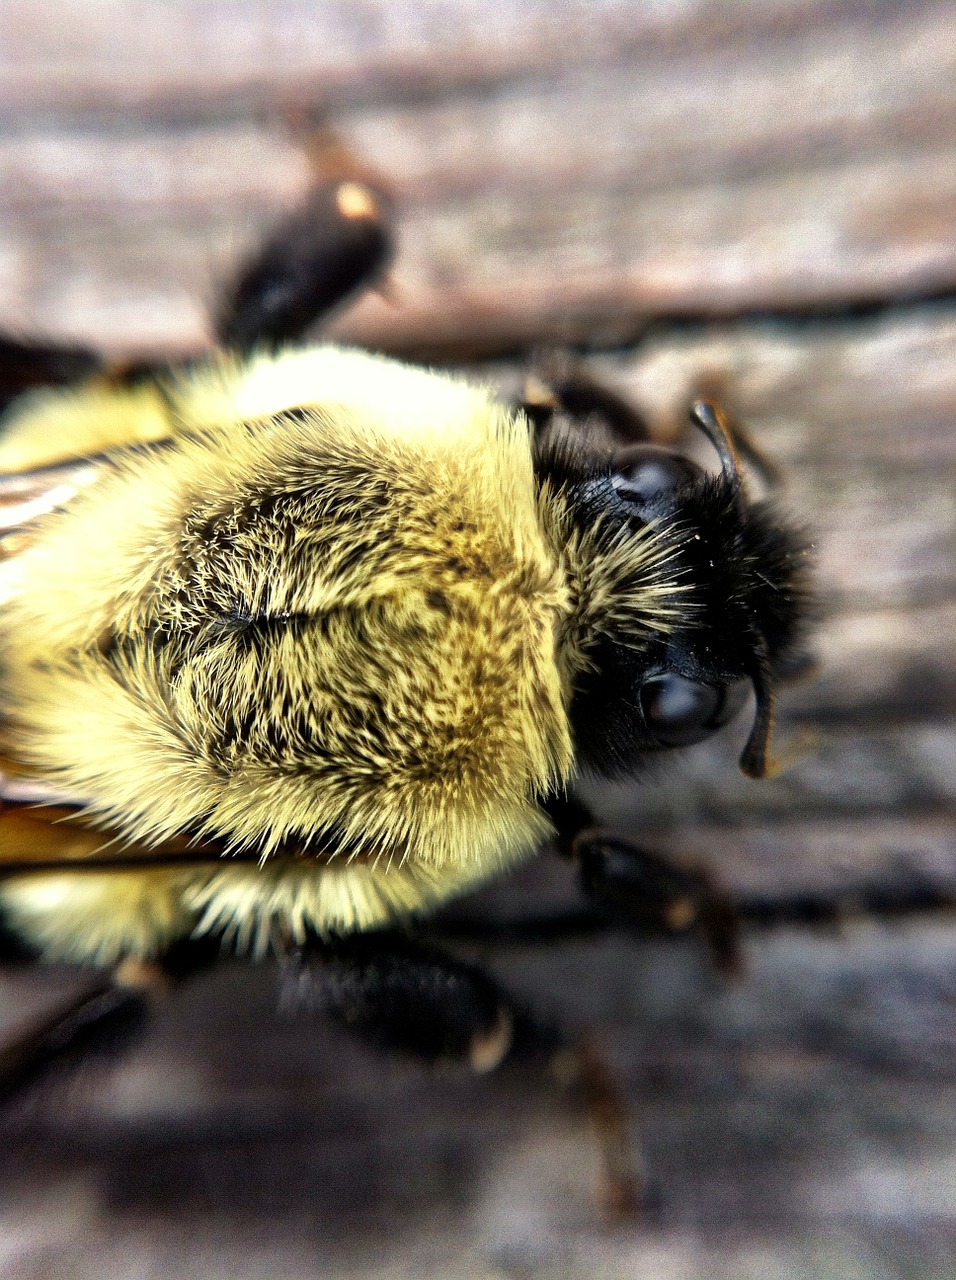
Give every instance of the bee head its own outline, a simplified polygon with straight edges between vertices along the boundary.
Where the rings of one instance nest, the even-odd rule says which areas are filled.
[[[547,486],[563,495],[572,532],[566,542],[574,602],[566,645],[579,657],[571,682],[570,718],[580,763],[606,776],[629,772],[653,752],[697,743],[728,723],[755,694],[754,722],[740,759],[742,771],[757,778],[773,771],[770,755],[775,681],[792,657],[805,598],[805,549],[768,503],[750,500],[743,482],[734,439],[721,413],[702,401],[692,407],[692,421],[711,440],[721,463],[716,475],[679,453],[650,443],[631,444],[598,458],[554,440],[544,445],[537,464]]]

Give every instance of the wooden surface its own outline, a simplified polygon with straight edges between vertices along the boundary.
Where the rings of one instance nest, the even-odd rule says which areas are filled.
[[[496,5],[493,23],[476,0],[421,5],[361,0],[348,4],[118,0],[57,6],[5,0],[10,19],[0,65],[0,274],[8,317],[30,330],[79,337],[112,349],[191,346],[203,337],[203,300],[242,245],[303,190],[307,167],[276,119],[291,100],[319,101],[393,182],[402,207],[402,250],[391,304],[370,300],[343,322],[340,333],[402,350],[479,341],[493,345],[568,337],[628,339],[648,316],[835,304],[950,289],[956,279],[956,45],[951,4],[775,3],[757,0],[652,5],[576,0],[560,7],[515,0]]]
[[[557,1086],[519,1071],[478,1081],[377,1058],[328,1028],[286,1020],[276,1012],[272,971],[227,967],[174,999],[130,1062],[59,1091],[6,1119],[0,1132],[0,1275],[14,1277],[187,1276],[657,1277],[690,1280],[956,1276],[956,923],[943,906],[956,898],[956,430],[956,10],[952,4],[752,0],[659,5],[519,2],[421,4],[115,0],[50,7],[6,0],[0,71],[0,282],[10,325],[123,353],[191,350],[205,341],[203,302],[246,244],[305,188],[306,165],[278,121],[284,101],[324,101],[341,128],[390,179],[401,206],[401,249],[387,300],[372,297],[335,320],[338,336],[451,362],[497,356],[475,374],[513,386],[534,346],[576,339],[591,346],[593,367],[671,429],[695,388],[719,382],[788,477],[787,503],[814,533],[819,591],[818,679],[782,698],[781,739],[811,730],[817,745],[780,780],[753,784],[734,771],[741,731],[687,753],[672,773],[595,793],[603,818],[656,848],[710,864],[741,901],[783,905],[804,898],[841,908],[840,926],[752,932],[745,978],[722,985],[694,943],[653,943],[615,936],[539,950],[497,946],[483,955],[503,981],[537,1008],[595,1030],[634,1109],[636,1140],[655,1194],[642,1224],[608,1229],[595,1209],[596,1153],[585,1121]],[[573,900],[564,867],[546,858],[467,908],[488,915]],[[7,1034],[83,980],[59,970],[3,978],[0,1009]],[[941,908],[898,916],[890,908],[919,900]]]

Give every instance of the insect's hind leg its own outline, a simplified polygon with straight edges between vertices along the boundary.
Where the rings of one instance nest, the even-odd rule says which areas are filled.
[[[202,939],[177,942],[160,961],[126,961],[111,975],[95,978],[78,994],[50,1014],[25,1028],[19,1035],[0,1046],[0,1111],[47,1082],[67,1077],[97,1062],[109,1063],[125,1056],[140,1040],[148,1024],[152,1007],[170,988],[212,964],[219,952],[218,940]],[[30,957],[12,932],[0,932],[0,959],[19,961]]]
[[[605,1210],[615,1218],[636,1214],[643,1200],[643,1181],[634,1163],[630,1117],[613,1074],[596,1045],[587,1037],[576,1037],[517,1008],[497,984],[481,970],[400,935],[382,932],[328,942],[315,940],[290,952],[285,970],[285,1006],[324,1014],[381,1048],[405,1052],[430,1062],[457,1061],[486,1072],[505,1062],[535,1063],[553,1068],[563,1059],[563,1074],[576,1089],[593,1126],[601,1154],[603,1171],[600,1199]]]
[[[104,980],[89,987],[47,1017],[35,1023],[0,1048],[0,1111],[47,1080],[68,1075],[90,1062],[114,1059],[123,1055],[139,1040],[148,1020],[150,999],[145,990]]]

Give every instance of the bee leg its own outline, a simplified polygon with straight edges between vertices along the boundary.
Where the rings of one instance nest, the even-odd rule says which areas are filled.
[[[601,1156],[602,1172],[598,1198],[605,1215],[612,1219],[633,1218],[646,1215],[652,1204],[651,1188],[635,1157],[636,1141],[631,1110],[624,1098],[614,1072],[593,1036],[580,1035],[568,1053],[573,1082],[580,1096],[592,1126]]]
[[[35,964],[38,958],[37,949],[24,940],[20,933],[13,927],[4,910],[0,909],[0,963],[4,968],[22,965]]]
[[[647,932],[684,933],[695,931],[704,938],[717,971],[730,975],[741,969],[740,920],[732,901],[703,868],[684,868],[595,826],[589,810],[572,796],[553,796],[546,807],[556,830],[555,844],[559,853],[577,863],[581,887],[589,900],[606,918],[617,920]]]
[[[152,1007],[175,986],[216,962],[220,952],[219,941],[213,937],[176,942],[160,959],[148,961],[129,959],[121,963],[109,978],[101,978],[44,1020],[34,1024],[0,1049],[0,1109],[50,1079],[66,1076],[96,1061],[112,1062],[123,1056],[138,1042],[147,1025]],[[0,948],[5,959],[22,960],[31,954],[12,933],[3,931],[0,920]]]
[[[382,1048],[401,1051],[429,1061],[458,1060],[483,1073],[506,1061],[544,1063],[562,1085],[571,1087],[580,1098],[598,1142],[603,1166],[599,1199],[604,1210],[612,1217],[632,1216],[643,1201],[643,1183],[635,1165],[629,1112],[606,1060],[591,1037],[572,1037],[556,1026],[537,1021],[515,1007],[492,979],[478,968],[453,959],[434,949],[389,933],[325,942],[315,941],[290,953],[286,974],[285,1007],[322,1012]]]
[[[665,432],[663,442],[630,401],[598,379],[584,365],[567,357],[551,357],[543,363],[539,372],[527,378],[517,405],[531,420],[538,433],[568,421],[581,425],[592,431],[596,427],[604,430],[615,447],[639,443],[672,443],[675,432]],[[782,473],[775,463],[761,450],[742,421],[734,415],[724,412],[723,417],[737,453],[759,477],[768,493],[774,493],[782,487]],[[723,399],[724,383],[710,380],[703,383],[695,398],[716,401]]]
[[[84,348],[35,343],[25,343],[0,333],[0,412],[24,392],[41,387],[65,386],[79,382],[102,370],[102,363],[95,353]]]
[[[255,347],[268,348],[301,337],[312,324],[381,276],[392,254],[393,242],[390,226],[392,202],[382,183],[343,143],[326,123],[305,121],[305,141],[316,175],[315,185],[303,205],[286,216],[273,229],[262,246],[242,267],[226,293],[213,319],[216,336],[224,346],[244,353]]]
[[[428,1060],[458,1060],[481,1072],[493,1069],[528,1036],[528,1031],[496,984],[479,969],[450,958],[439,951],[392,934],[368,934],[326,942],[316,940],[295,949],[288,956],[284,977],[283,1006],[295,1010],[317,1011],[346,1026],[383,1048],[397,1050]]]
[[[552,428],[569,419],[591,429],[596,425],[603,428],[617,445],[653,441],[652,432],[642,416],[628,400],[589,373],[583,365],[568,358],[552,357],[544,363],[539,373],[527,378],[517,405],[529,417],[537,432]]]
[[[90,988],[45,1019],[29,1028],[0,1049],[0,1110],[48,1079],[70,1073],[88,1062],[122,1056],[140,1036],[148,1019],[149,998],[144,990],[102,981]]]
[[[595,829],[580,833],[575,840],[573,854],[578,864],[580,884],[590,900],[609,915],[644,931],[677,934],[696,932],[705,940],[715,969],[729,976],[741,971],[740,920],[732,902],[705,870],[683,868],[610,833]]]

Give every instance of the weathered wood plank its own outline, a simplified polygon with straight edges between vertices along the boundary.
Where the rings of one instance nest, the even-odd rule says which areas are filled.
[[[953,52],[947,4],[915,2],[903,13],[845,0],[715,0],[649,6],[569,0],[556,23],[550,6],[525,0],[503,0],[489,25],[486,6],[476,0],[439,0],[426,5],[355,0],[346,7],[285,0],[263,6],[228,0],[213,7],[201,0],[176,0],[159,8],[145,0],[120,0],[92,9],[81,2],[57,7],[55,23],[47,6],[14,1],[8,5],[0,97],[6,112],[71,111],[81,115],[141,109],[160,120],[190,118],[228,95],[319,83],[332,99],[348,104],[409,101],[417,107],[429,100],[497,93],[515,79],[559,80],[569,71],[595,66],[605,71],[623,63],[658,76],[653,96],[664,111],[676,68],[687,63],[706,74],[708,65],[731,64],[739,84],[741,64],[778,54],[769,93],[789,78],[818,89],[805,104],[781,97],[791,111],[787,120],[768,115],[747,127],[798,132],[793,108],[826,114],[830,97],[857,103],[864,94],[868,110],[851,112],[863,128],[869,116],[908,107],[919,121],[926,101],[946,94],[946,68]],[[909,81],[920,87],[914,96],[890,71],[905,56]],[[123,58],[116,57],[118,38],[136,35],[123,45]],[[822,68],[815,78],[806,77],[807,65]]]
[[[736,760],[746,732],[742,722],[717,742],[688,750],[679,761],[670,761],[644,782],[597,788],[601,809],[641,825],[674,825],[689,821],[723,823],[736,821],[743,814],[786,822],[802,814],[839,821],[840,817],[913,811],[951,812],[956,798],[956,732],[950,722],[922,721],[906,724],[843,720],[840,724],[819,723],[804,757],[775,779],[755,782],[737,773]],[[801,744],[788,740],[788,729],[782,726],[778,738],[782,750]]]
[[[887,474],[900,465],[933,468],[954,461],[956,433],[953,428],[956,385],[953,352],[956,341],[956,305],[942,304],[894,308],[872,318],[798,322],[745,319],[740,323],[656,324],[633,352],[615,357],[594,354],[592,366],[636,400],[660,429],[684,420],[687,405],[703,381],[722,381],[737,410],[753,426],[763,447],[797,477],[805,465],[839,473],[854,458],[883,466]]]
[[[66,1272],[77,1279],[138,1270],[173,1277],[312,1276],[318,1270],[351,1275],[630,1277],[641,1273],[774,1280],[854,1275],[870,1280],[906,1274],[943,1280],[952,1274],[956,945],[950,928],[925,925],[904,931],[875,928],[812,939],[785,931],[753,943],[748,981],[727,988],[706,977],[694,948],[635,946],[624,941],[576,944],[556,954],[501,952],[495,962],[515,990],[541,995],[563,1018],[599,1021],[607,1049],[636,1105],[636,1129],[658,1204],[642,1227],[606,1231],[593,1211],[595,1153],[583,1119],[554,1088],[528,1071],[477,1082],[375,1058],[345,1037],[275,1016],[270,972],[227,969],[180,996],[109,1089],[61,1094],[60,1106],[7,1120],[0,1180],[0,1235],[16,1276]]]
[[[882,619],[895,609],[943,606],[954,598],[956,559],[956,367],[951,357],[956,334],[956,310],[950,305],[894,313],[857,323],[695,325],[683,331],[662,325],[630,355],[592,358],[591,368],[636,401],[657,429],[672,433],[683,420],[687,404],[700,389],[720,385],[768,455],[782,465],[786,482],[782,500],[813,539],[817,594],[828,613],[878,611]],[[928,647],[938,644],[956,658],[956,641],[949,630],[927,635]]]
[[[814,634],[813,649],[817,664],[813,679],[800,686],[787,688],[781,698],[788,718],[799,716],[824,723],[875,720],[942,720],[956,712],[956,666],[953,637],[956,633],[956,606],[949,603],[919,607],[905,603],[884,609],[854,611],[850,606],[833,610]]]
[[[305,182],[303,166],[274,120],[282,97],[325,98],[343,127],[394,182],[402,205],[402,250],[392,302],[367,301],[341,322],[340,335],[396,351],[634,335],[645,316],[699,311],[719,315],[759,306],[814,306],[954,287],[956,151],[948,143],[947,122],[956,121],[951,14],[946,5],[914,5],[902,10],[807,4],[801,17],[747,2],[709,11],[713,26],[695,26],[685,7],[606,6],[603,23],[576,4],[558,34],[539,7],[514,4],[492,38],[471,18],[366,4],[350,15],[291,4],[267,11],[234,3],[217,12],[185,2],[159,8],[131,1],[77,16],[68,53],[51,25],[20,5],[1,86],[0,237],[7,313],[17,325],[122,351],[196,346],[205,334],[196,281],[212,282]],[[136,34],[128,59],[113,58],[104,13]]]
[[[695,312],[718,315],[753,309],[824,306],[949,288],[956,278],[950,211],[956,207],[953,155],[929,152],[915,174],[910,158],[821,169],[798,178],[777,175],[649,192],[639,188],[595,192],[593,186],[564,187],[560,204],[503,184],[428,208],[407,207],[399,226],[402,248],[389,299],[363,299],[331,329],[340,339],[399,352],[504,349],[546,341],[628,341],[641,332],[648,317]],[[239,191],[224,189],[206,160],[203,174],[184,175],[174,147],[150,168],[148,148],[135,144],[101,168],[100,147],[78,156],[81,188],[105,170],[134,191],[167,190],[145,213],[101,190],[85,209],[60,200],[25,214],[8,209],[0,226],[9,325],[123,354],[194,349],[207,337],[201,300],[271,219],[263,212],[302,177],[301,161],[284,147],[277,157],[252,134],[227,146],[237,157]],[[912,211],[882,207],[888,191],[929,211],[940,227],[933,242],[911,239]],[[190,188],[208,179],[211,187],[201,217],[190,207]],[[251,177],[284,169],[288,171],[268,189],[249,191]],[[534,145],[553,152],[561,139],[544,134]],[[39,186],[34,175],[14,178],[14,187]],[[140,152],[139,168],[123,179],[121,174]],[[201,156],[201,142],[182,149]],[[16,157],[0,166],[17,173]],[[172,192],[164,172],[178,175]]]

